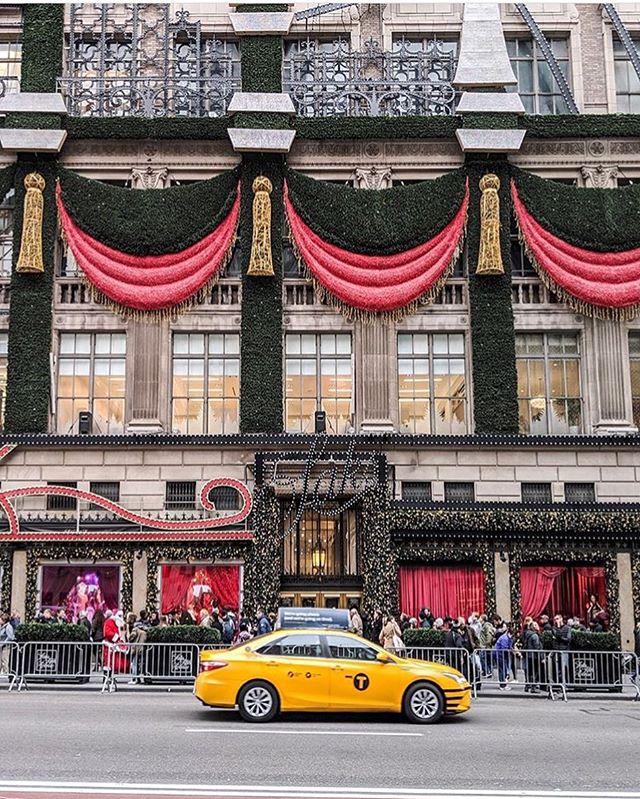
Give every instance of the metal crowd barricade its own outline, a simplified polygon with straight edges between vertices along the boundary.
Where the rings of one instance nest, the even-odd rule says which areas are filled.
[[[0,678],[7,678],[10,691],[18,678],[20,665],[20,653],[19,644],[15,641],[5,642],[0,644]]]
[[[394,649],[393,653],[401,657],[437,663],[442,665],[446,665],[462,673],[474,688],[477,678],[477,672],[474,666],[473,657],[466,649],[462,648],[428,647],[410,647]]]
[[[102,692],[110,690],[110,678],[109,645],[90,642],[51,642],[34,641],[21,644],[18,659],[18,672],[16,678],[10,686],[10,691],[16,684],[19,691],[27,688],[29,682],[57,682],[85,684],[95,681],[100,681]]]
[[[183,643],[145,643],[124,643],[111,645],[109,664],[109,686],[111,690],[116,689],[120,678],[128,678],[127,682],[140,684],[169,683],[188,684],[193,682],[199,673],[200,653],[206,649],[228,649],[227,645]]]
[[[517,688],[533,694],[544,693],[551,699],[561,698],[568,701],[568,692],[589,691],[608,691],[612,693],[622,693],[627,689],[633,692],[634,699],[640,699],[639,658],[634,653],[621,651],[527,650],[513,651],[479,650],[479,655],[482,666],[479,683],[483,685],[496,685],[500,688],[511,690]]]

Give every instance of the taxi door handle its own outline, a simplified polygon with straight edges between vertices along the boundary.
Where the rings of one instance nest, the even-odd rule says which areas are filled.
[[[342,666],[338,665],[334,665],[332,668],[332,670],[337,671],[342,671],[344,670]]]

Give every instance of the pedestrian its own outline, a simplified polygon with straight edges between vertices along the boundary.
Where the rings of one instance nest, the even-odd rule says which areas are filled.
[[[404,644],[402,640],[401,630],[393,615],[389,614],[385,617],[378,642],[388,651],[404,650]]]
[[[80,610],[78,617],[77,625],[84,628],[87,632],[89,639],[91,638],[91,631],[92,627],[91,623],[87,617],[87,613],[86,610]]]
[[[272,626],[268,617],[262,608],[259,607],[256,612],[257,620],[257,635],[263,635],[268,633],[272,631]]]
[[[632,680],[637,682],[640,677],[640,622],[638,622],[635,629],[634,636],[634,641],[635,665],[634,672]]]
[[[104,637],[104,632],[105,614],[99,607],[95,612],[91,624],[91,629],[90,636],[92,641],[97,642],[102,642]]]
[[[210,628],[211,624],[211,616],[206,608],[202,608],[200,611],[198,624],[203,627]]]
[[[180,616],[179,623],[181,625],[194,625],[194,619],[190,612],[186,609],[182,611]]]
[[[67,624],[68,622],[67,613],[64,607],[60,607],[56,615],[56,620],[58,624]]]
[[[374,611],[373,617],[371,621],[370,634],[370,638],[373,642],[378,643],[380,638],[381,630],[382,632],[383,620],[382,613],[380,609],[376,608]]]
[[[435,620],[434,617],[429,608],[425,607],[419,612],[420,627],[426,629],[432,628]]]
[[[210,625],[211,629],[215,629],[219,632],[220,636],[220,640],[222,640],[223,626],[219,618],[217,613],[213,612],[211,616],[211,620]]]
[[[568,676],[568,663],[569,659],[568,652],[571,640],[571,627],[564,620],[561,614],[554,615],[554,624],[552,628],[552,644],[553,652],[551,656],[553,660],[553,668],[552,670],[554,682],[561,684],[566,683]]]
[[[9,676],[10,660],[12,646],[10,646],[15,640],[15,632],[10,620],[10,616],[7,612],[0,615],[0,674],[4,676]]]
[[[542,661],[542,645],[539,632],[540,632],[539,626],[535,621],[530,620],[524,629],[522,649],[524,656],[525,682],[525,692],[539,693],[540,689],[540,680]]]
[[[244,622],[240,622],[240,626],[237,640],[239,644],[245,643],[252,638],[251,634],[248,629],[248,625]]]
[[[21,618],[18,611],[14,610],[11,614],[10,620],[11,624],[15,631],[22,623]]]
[[[351,628],[356,635],[363,636],[363,621],[360,615],[356,606],[352,606],[349,613],[351,618],[349,620]]]
[[[227,610],[223,611],[222,624],[222,642],[230,646],[235,637],[236,632],[233,614]]]
[[[539,624],[542,633],[546,632],[550,632],[553,630],[553,626],[550,621],[550,617],[546,614],[541,614]]]
[[[133,622],[133,626],[129,635],[129,648],[131,671],[132,678],[128,684],[142,684],[142,680],[144,653],[144,645],[147,639],[147,633],[150,627],[147,611],[144,609],[140,611],[139,618]]]
[[[498,669],[499,691],[507,691],[511,690],[507,682],[513,649],[513,641],[514,639],[511,625],[506,623],[506,629],[500,636],[497,641],[495,647],[495,653]]]
[[[478,638],[480,647],[480,657],[482,676],[488,679],[492,678],[493,670],[492,648],[495,642],[495,638],[496,628],[488,618],[487,614],[480,615],[480,630]]]

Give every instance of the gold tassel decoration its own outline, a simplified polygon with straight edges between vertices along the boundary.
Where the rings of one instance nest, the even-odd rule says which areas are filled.
[[[42,234],[43,224],[43,192],[46,184],[44,178],[37,171],[27,175],[24,180],[26,191],[23,214],[21,242],[19,257],[17,262],[16,271],[20,273],[44,273]]]
[[[255,277],[274,277],[271,244],[271,204],[270,195],[272,191],[272,185],[270,180],[263,176],[257,176],[251,186],[254,194],[253,207],[253,230],[251,254],[247,275]]]
[[[498,176],[492,173],[488,173],[481,178],[479,185],[482,192],[480,203],[480,239],[478,261],[475,275],[504,275],[504,268],[502,260],[500,236],[500,209],[498,193],[500,182]]]

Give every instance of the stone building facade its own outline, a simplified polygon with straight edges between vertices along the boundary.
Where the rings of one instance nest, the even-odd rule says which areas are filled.
[[[180,572],[197,586],[199,566],[215,584],[215,568],[236,567],[236,605],[309,604],[393,608],[415,613],[418,599],[408,581],[438,582],[438,570],[481,572],[482,591],[455,608],[495,610],[507,619],[520,617],[522,567],[562,567],[606,607],[609,624],[629,647],[634,624],[640,617],[640,529],[638,424],[640,420],[640,319],[594,319],[561,302],[532,269],[513,229],[511,235],[510,322],[517,372],[518,431],[478,420],[478,339],[469,287],[475,264],[466,250],[433,303],[394,321],[353,318],[328,304],[296,261],[284,229],[278,292],[281,425],[243,422],[243,398],[249,366],[246,304],[251,287],[245,278],[251,230],[239,229],[240,244],[218,283],[186,313],[157,320],[125,318],[95,300],[64,240],[56,235],[51,294],[51,334],[45,362],[46,421],[22,426],[15,421],[19,348],[12,345],[18,240],[10,225],[24,210],[7,195],[3,205],[0,347],[9,340],[7,402],[0,489],[19,520],[2,522],[2,605],[32,617],[41,607],[66,601],[68,580],[112,566],[118,569],[116,602],[128,609],[162,606],[163,584]],[[434,180],[477,160],[511,165],[543,178],[585,188],[615,188],[640,180],[640,77],[615,25],[640,42],[640,4],[619,4],[615,21],[599,4],[544,3],[527,6],[533,26],[514,5],[354,4],[323,14],[303,3],[250,15],[232,4],[189,4],[189,17],[159,3],[98,13],[91,5],[66,7],[54,86],[44,89],[21,85],[30,108],[6,104],[7,127],[36,131],[35,114],[49,113],[48,133],[67,132],[51,160],[80,176],[136,191],[190,185],[266,158],[317,180],[370,191]],[[35,57],[30,16],[8,6],[0,10],[0,47],[9,77]],[[486,108],[481,123],[455,109],[475,86],[519,95],[525,117]],[[278,37],[283,91],[260,89],[251,52]],[[227,484],[211,488],[217,511],[202,509],[197,498],[208,481],[225,478],[246,486],[252,497],[252,514],[223,527],[196,523],[241,514],[241,495]],[[1,136],[0,167],[35,155],[41,144],[15,146]],[[232,96],[263,96],[235,129]],[[502,60],[503,75],[490,76],[481,31]],[[51,124],[50,106],[40,106],[43,91],[63,100],[66,112]],[[584,617],[584,608],[555,597],[556,610]],[[325,410],[327,435],[315,434],[315,410]],[[304,373],[317,384],[310,394],[295,393]],[[297,131],[285,156],[275,134]],[[5,103],[18,84],[0,76]],[[96,507],[95,495],[104,496],[119,508]],[[233,130],[244,130],[249,144],[238,147]],[[541,32],[552,55],[552,65],[536,38]],[[54,484],[78,493],[45,493]],[[292,113],[279,105],[286,94],[292,98]],[[335,468],[341,493],[326,475]],[[169,47],[170,74],[161,55]],[[553,76],[559,69],[569,94]],[[469,133],[483,139],[472,150]]]

